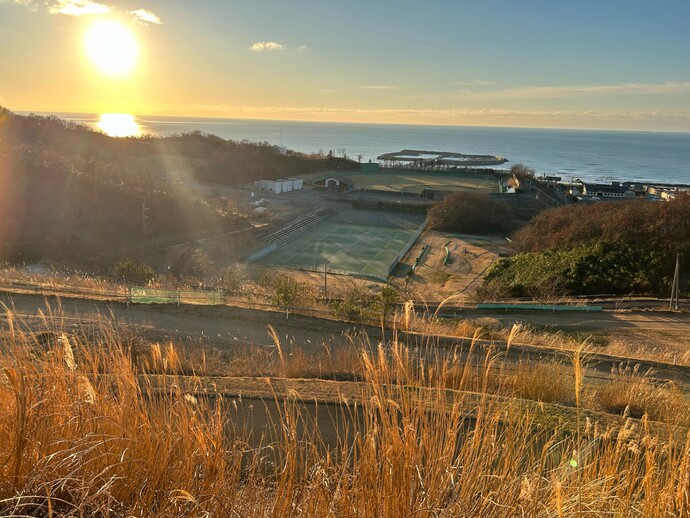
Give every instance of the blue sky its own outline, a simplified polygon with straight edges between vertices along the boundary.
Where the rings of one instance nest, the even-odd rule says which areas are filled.
[[[210,1],[173,0],[0,0],[0,104],[19,111],[91,112],[118,111],[127,113],[316,120],[549,127],[571,127],[690,131],[690,1],[517,1],[489,0],[378,1],[292,0]],[[85,56],[84,33],[100,19],[114,20],[133,34],[139,48],[135,70],[121,78],[103,76]]]

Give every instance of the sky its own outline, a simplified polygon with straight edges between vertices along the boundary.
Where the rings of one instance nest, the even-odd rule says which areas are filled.
[[[0,104],[11,110],[58,113],[124,113],[154,115],[423,124],[690,131],[690,0],[561,0],[193,0],[0,0]],[[104,57],[95,42],[108,21],[128,36]],[[112,72],[112,61],[125,59],[125,71]]]

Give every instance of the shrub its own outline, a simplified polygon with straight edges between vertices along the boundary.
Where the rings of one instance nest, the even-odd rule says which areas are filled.
[[[239,291],[248,279],[245,265],[237,262],[236,264],[226,269],[223,273],[221,279],[221,284],[225,289],[233,291]]]
[[[665,250],[670,252],[675,260],[675,253],[690,249],[690,193],[684,193],[671,201],[663,203],[654,203],[638,200],[621,203],[599,203],[592,205],[570,205],[545,211],[534,218],[531,223],[513,234],[512,238],[518,250],[525,252],[540,252],[554,247],[567,248],[586,242],[598,241],[625,242],[646,250]]]
[[[503,234],[509,229],[514,216],[511,206],[507,203],[496,201],[487,195],[483,195],[472,193],[458,192],[448,196],[433,205],[428,214],[430,228],[447,231],[474,234]]]
[[[128,284],[147,284],[153,281],[156,277],[156,273],[153,267],[145,263],[136,263],[129,259],[125,259],[117,263],[114,269],[116,278],[121,282]]]
[[[291,277],[287,276],[277,276],[272,284],[275,291],[272,300],[273,304],[285,308],[293,307],[301,303],[307,305],[313,290],[311,286],[307,283],[297,281]]]
[[[370,309],[374,301],[374,299],[368,291],[358,286],[353,286],[345,291],[339,300],[334,300],[332,304],[335,310],[342,315],[348,317],[355,317],[362,319],[369,315]]]
[[[626,294],[633,292],[642,293],[651,293],[660,291],[666,288],[669,279],[664,276],[666,268],[662,256],[657,252],[649,252],[621,242],[597,242],[564,249],[552,248],[543,252],[523,253],[511,258],[505,258],[495,262],[485,275],[485,282],[494,287],[486,292],[505,292],[513,296],[528,296],[547,299],[556,294],[586,295],[607,293]]]
[[[212,264],[210,259],[206,253],[200,249],[188,247],[173,264],[170,269],[171,273],[179,279],[189,278],[194,279],[202,279],[208,275],[211,269]]]

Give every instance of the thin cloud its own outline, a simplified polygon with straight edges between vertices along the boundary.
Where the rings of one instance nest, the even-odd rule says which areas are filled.
[[[465,81],[453,82],[452,85],[455,86],[464,86],[466,87],[471,86],[478,87],[487,86],[495,83],[490,81],[480,80],[473,80],[471,81]]]
[[[531,86],[498,90],[486,92],[480,92],[465,90],[461,90],[456,93],[462,93],[464,98],[479,99],[525,99],[551,97],[568,97],[576,95],[661,95],[690,92],[690,82],[667,81],[660,83],[627,83],[594,85],[552,86]]]
[[[390,85],[380,84],[377,84],[373,85],[362,85],[358,86],[359,89],[374,90],[396,90],[399,88],[398,87]]]
[[[642,127],[648,124],[670,122],[682,127],[690,125],[690,115],[655,111],[649,112],[617,112],[558,110],[551,111],[541,110],[475,109],[454,108],[446,109],[404,109],[388,108],[376,109],[308,106],[299,107],[291,106],[255,106],[223,104],[219,105],[197,105],[189,108],[192,112],[227,113],[239,116],[255,116],[301,118],[306,117],[340,120],[355,120],[374,121],[382,118],[404,122],[450,123],[461,124],[469,122],[481,125],[534,125],[547,124],[551,127],[560,127],[569,122],[579,127],[587,127],[592,124],[621,125],[628,127],[633,124]]]
[[[154,12],[146,9],[136,9],[138,10],[128,11],[127,14],[131,15],[137,23],[146,26],[152,24],[159,25],[163,24],[161,20]]]
[[[79,17],[85,15],[95,15],[106,14],[113,10],[109,6],[89,0],[59,0],[55,1],[51,1],[47,3],[49,14],[60,14]]]
[[[0,4],[4,3],[7,4],[11,4],[28,6],[33,11],[37,11],[37,0],[0,0]]]
[[[86,15],[100,15],[107,14],[113,11],[113,8],[109,5],[92,0],[0,0],[0,3],[8,3],[27,6],[33,11],[37,11],[45,9],[51,14],[59,14],[78,17]],[[150,10],[141,8],[127,12],[136,22],[145,25],[149,25],[153,24],[158,25],[162,24],[160,17]]]
[[[271,41],[269,42],[258,42],[253,44],[250,49],[255,52],[276,51],[282,51],[287,48],[283,45],[276,42]]]

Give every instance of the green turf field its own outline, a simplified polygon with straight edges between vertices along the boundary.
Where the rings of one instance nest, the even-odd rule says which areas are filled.
[[[332,222],[325,222],[320,226],[260,260],[261,264],[277,265],[292,268],[318,269],[323,268],[324,260],[328,261],[328,268],[332,270],[340,270],[346,273],[365,275],[384,278],[388,275],[387,268],[400,252],[415,232],[415,229],[407,229]]]
[[[426,188],[447,191],[476,191],[485,193],[500,192],[498,180],[493,174],[447,173],[442,173],[410,171],[387,171],[374,173],[344,172],[340,175],[354,182],[356,190],[380,190],[419,194]],[[312,182],[332,175],[332,174],[321,173],[312,177]]]

